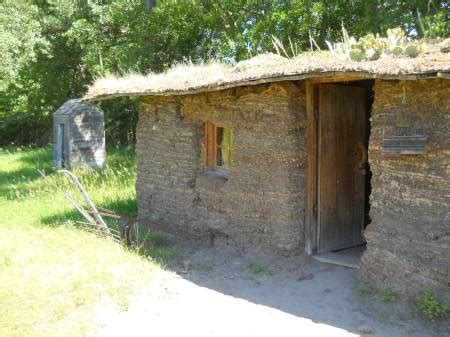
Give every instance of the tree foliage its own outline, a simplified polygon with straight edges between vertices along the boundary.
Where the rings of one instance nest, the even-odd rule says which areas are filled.
[[[2,57],[0,65],[0,144],[17,143],[47,143],[51,138],[51,115],[56,108],[69,98],[81,96],[95,77],[110,73],[119,74],[130,72],[162,72],[174,63],[186,61],[199,62],[212,58],[217,58],[233,63],[266,51],[273,51],[272,36],[276,36],[285,45],[294,44],[299,51],[311,48],[311,37],[324,49],[326,40],[335,41],[340,38],[343,23],[351,36],[363,36],[369,33],[383,33],[389,28],[401,26],[409,37],[448,37],[448,24],[449,6],[447,1],[427,0],[234,0],[226,1],[204,0],[159,0],[151,11],[146,10],[144,0],[2,0],[0,4],[0,50]],[[102,103],[106,113],[108,143],[127,142],[134,140],[133,131],[136,120],[136,103],[130,100],[122,100],[115,103]]]

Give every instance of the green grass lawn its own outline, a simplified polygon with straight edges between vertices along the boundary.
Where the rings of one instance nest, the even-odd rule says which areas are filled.
[[[102,239],[77,227],[76,222],[82,218],[63,197],[64,191],[70,190],[74,196],[78,196],[76,190],[63,175],[57,173],[52,167],[52,153],[50,149],[14,149],[0,151],[0,301],[2,309],[0,316],[0,336],[80,336],[88,334],[94,315],[95,306],[104,301],[114,301],[121,309],[126,309],[129,297],[134,290],[151,283],[160,261],[165,261],[174,254],[170,247],[144,244],[141,249],[129,250],[108,239]],[[111,209],[117,212],[132,215],[136,213],[135,184],[135,163],[132,151],[124,149],[108,151],[108,163],[105,169],[98,171],[81,169],[74,172],[82,183],[97,206]],[[165,242],[156,236],[157,242]]]

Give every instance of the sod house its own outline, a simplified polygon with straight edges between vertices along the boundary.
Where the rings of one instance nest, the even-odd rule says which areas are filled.
[[[231,67],[218,63],[202,65],[180,65],[163,74],[101,79],[93,85],[84,99],[92,102],[122,96],[142,97],[142,102],[137,129],[137,182],[138,216],[141,222],[159,224],[178,232],[199,235],[245,247],[261,248],[279,254],[289,255],[301,253],[318,255],[358,246],[366,246],[360,265],[360,277],[376,286],[411,293],[430,287],[448,299],[450,276],[450,114],[450,56],[438,48],[414,58],[385,56],[375,61],[340,61],[326,53],[315,55],[306,54],[290,59],[271,54],[259,56]]]

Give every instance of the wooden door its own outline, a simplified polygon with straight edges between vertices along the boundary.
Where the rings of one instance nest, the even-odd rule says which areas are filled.
[[[57,167],[64,167],[65,163],[65,152],[64,143],[65,145],[64,138],[64,124],[59,124],[57,128],[57,132],[56,157],[56,161]]]
[[[318,206],[318,225],[317,248],[318,253],[351,247],[363,243],[362,234],[364,222],[365,178],[359,167],[363,155],[359,143],[365,144],[366,130],[366,100],[367,96],[365,88],[351,86],[330,84],[320,84],[318,92],[318,184],[317,190]]]

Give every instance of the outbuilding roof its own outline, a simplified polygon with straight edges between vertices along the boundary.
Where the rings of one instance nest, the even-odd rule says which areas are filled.
[[[82,99],[78,98],[74,99],[70,99],[68,100],[59,107],[54,113],[54,115],[76,115],[80,113],[82,113],[86,111],[95,111],[103,115],[103,111],[93,104],[90,104],[86,102],[82,101]]]
[[[343,75],[361,78],[373,78],[413,80],[431,78],[450,78],[450,56],[448,49],[442,48],[442,44],[437,44],[415,58],[404,56],[400,57],[385,55],[374,61],[364,61],[358,62],[338,59],[329,52],[325,51],[304,53],[292,58],[287,58],[274,54],[263,54],[238,63],[234,66],[230,66],[224,63],[213,61],[199,65],[187,64],[180,64],[176,65],[164,73],[144,75],[132,74],[123,77],[109,76],[97,79],[89,89],[83,100],[88,101],[96,101],[124,96],[167,96],[193,94],[201,92],[221,90],[233,87],[280,81]]]

